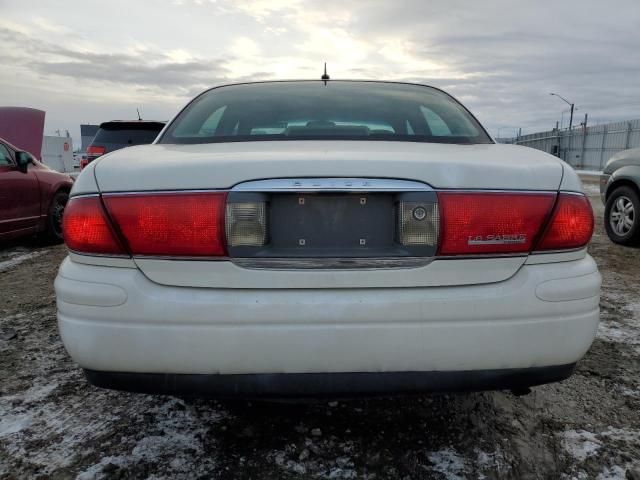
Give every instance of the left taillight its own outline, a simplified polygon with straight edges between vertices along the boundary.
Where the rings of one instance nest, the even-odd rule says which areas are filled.
[[[178,192],[176,193],[128,194],[104,195],[103,199],[108,212],[122,235],[129,252],[134,255],[162,256],[173,257],[217,257],[226,255],[224,226],[226,193],[218,192]]]
[[[75,252],[88,254],[111,255],[126,255],[125,251],[122,247],[105,213],[101,200],[99,196],[73,198],[66,204],[63,220],[63,232],[65,242],[69,249]]]

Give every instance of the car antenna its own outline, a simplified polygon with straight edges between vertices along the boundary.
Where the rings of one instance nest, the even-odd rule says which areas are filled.
[[[139,109],[137,107],[136,109],[138,116],[138,120],[141,121],[142,121],[142,119],[140,115]]]
[[[324,72],[322,76],[321,75],[321,80],[323,80],[326,87],[327,84],[327,81],[330,80],[330,76],[327,73],[327,65],[325,61],[324,66]]]

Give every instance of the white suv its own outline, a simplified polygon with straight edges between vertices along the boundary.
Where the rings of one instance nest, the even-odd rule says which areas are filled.
[[[475,118],[461,104],[441,90],[413,84],[329,80],[240,84],[210,89],[193,100],[167,126],[153,145],[134,147],[107,154],[89,165],[75,182],[63,221],[69,253],[56,280],[60,334],[70,355],[84,368],[91,383],[107,388],[175,394],[296,396],[332,394],[510,389],[526,391],[529,386],[566,379],[594,340],[599,317],[600,275],[586,248],[593,231],[592,209],[573,170],[554,157],[530,148],[495,144]]]

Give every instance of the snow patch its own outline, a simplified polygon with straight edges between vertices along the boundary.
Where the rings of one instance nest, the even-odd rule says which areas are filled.
[[[599,184],[593,183],[583,183],[583,189],[585,193],[589,196],[599,196],[600,194],[600,189]]]
[[[600,176],[602,173],[602,171],[598,170],[576,170],[578,169],[574,170],[580,175],[585,176]]]
[[[20,432],[30,426],[32,422],[31,416],[26,414],[20,415],[8,415],[2,412],[2,418],[0,418],[0,438],[1,438]]]
[[[162,473],[168,478],[190,478],[195,475],[193,459],[198,459],[198,470],[203,471],[210,471],[213,467],[213,460],[207,457],[203,443],[203,439],[213,424],[217,423],[226,414],[212,411],[204,417],[197,414],[177,399],[172,399],[157,407],[148,409],[145,413],[153,415],[157,434],[145,436],[141,438],[124,437],[119,441],[124,444],[129,443],[135,443],[129,454],[104,457],[96,464],[77,475],[77,480],[88,480],[109,478],[113,469],[127,469],[140,463],[160,463],[163,458],[176,457],[168,464],[170,471]]]
[[[562,433],[562,446],[571,456],[580,461],[583,462],[589,457],[595,455],[602,446],[602,442],[596,438],[596,434],[583,430],[569,430]]]
[[[605,466],[603,470],[596,478],[596,480],[621,480],[626,478],[626,468],[624,468],[619,466],[615,466],[611,467]]]
[[[432,463],[431,470],[443,474],[447,480],[463,480],[467,477],[466,472],[467,468],[465,459],[452,449],[444,449],[437,452],[433,452],[428,455],[428,459]]]
[[[41,255],[46,252],[40,251],[36,251],[25,254],[19,255],[14,255],[10,254],[11,259],[0,261],[0,273],[8,270],[26,261],[37,257]]]

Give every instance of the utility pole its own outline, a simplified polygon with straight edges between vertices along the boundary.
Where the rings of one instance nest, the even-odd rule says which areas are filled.
[[[574,105],[575,104],[571,103],[570,117],[569,124],[569,129],[571,132],[572,126],[573,117],[574,111]]]

